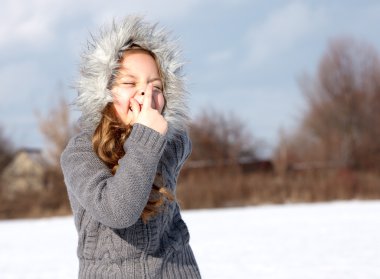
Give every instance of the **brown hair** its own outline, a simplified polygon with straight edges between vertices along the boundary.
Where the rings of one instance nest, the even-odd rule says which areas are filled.
[[[92,138],[93,149],[98,156],[108,167],[114,176],[118,168],[118,160],[125,155],[123,145],[130,134],[132,127],[130,126],[126,127],[119,119],[114,108],[113,103],[108,103],[102,112],[102,116],[100,122],[95,131]],[[161,175],[157,174],[151,191],[149,199],[141,215],[142,220],[145,222],[150,218],[158,214],[163,208],[165,204],[165,200],[172,201],[174,200],[174,196],[169,189],[163,186],[162,183]]]
[[[92,138],[93,149],[99,158],[105,163],[112,173],[114,175],[119,167],[118,162],[125,154],[123,146],[132,131],[132,126],[123,124],[119,118],[112,103],[108,103],[101,112],[101,120],[96,128]],[[166,200],[170,201],[174,201],[174,195],[168,188],[163,185],[161,174],[157,174],[147,203],[141,215],[142,220],[146,222],[152,217],[156,215],[162,210]],[[155,55],[149,51],[134,45],[132,49],[140,49],[153,57],[158,65]],[[119,61],[123,60],[123,55],[120,55]],[[110,85],[114,82],[111,79]],[[129,50],[125,50],[124,53]]]

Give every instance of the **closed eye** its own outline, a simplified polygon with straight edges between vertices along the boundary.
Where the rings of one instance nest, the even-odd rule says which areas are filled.
[[[153,89],[153,93],[156,95],[163,94],[163,93],[162,89],[158,87],[154,87]]]
[[[121,84],[129,86],[133,86],[136,84],[133,82],[122,82]]]

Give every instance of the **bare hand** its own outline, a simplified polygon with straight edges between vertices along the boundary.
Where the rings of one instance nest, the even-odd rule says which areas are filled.
[[[158,110],[154,108],[153,103],[154,102],[153,95],[153,84],[149,83],[146,90],[143,102],[141,109],[137,115],[136,113],[136,123],[139,123],[153,129],[163,135],[165,135],[167,131],[168,127],[168,123]],[[131,98],[132,111],[136,105],[139,107],[137,101],[133,99],[133,103]],[[133,114],[135,115],[135,111]]]

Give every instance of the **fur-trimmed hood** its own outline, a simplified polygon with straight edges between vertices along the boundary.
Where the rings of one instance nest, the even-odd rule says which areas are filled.
[[[112,95],[108,87],[111,79],[117,71],[118,65],[118,54],[121,49],[124,49],[133,44],[137,44],[143,48],[149,50],[155,54],[163,77],[164,89],[164,95],[166,103],[163,113],[164,118],[168,121],[169,129],[167,135],[168,139],[172,138],[175,134],[187,128],[188,116],[188,110],[186,104],[186,92],[184,86],[184,77],[182,71],[183,64],[180,59],[181,51],[174,41],[170,39],[168,32],[161,28],[156,24],[152,24],[145,21],[141,17],[135,16],[129,16],[119,22],[114,22],[109,26],[103,27],[100,31],[98,36],[91,36],[91,40],[88,41],[87,49],[82,53],[82,58],[80,68],[80,74],[76,86],[78,93],[75,104],[83,114],[79,121],[82,129],[93,131],[99,123],[101,116],[101,112],[108,102],[112,102]]]

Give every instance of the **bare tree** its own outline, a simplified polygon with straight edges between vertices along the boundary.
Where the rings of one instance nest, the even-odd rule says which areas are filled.
[[[39,123],[39,127],[48,145],[47,149],[49,158],[53,166],[57,167],[59,166],[60,158],[61,154],[68,142],[71,136],[78,131],[78,127],[70,122],[70,115],[69,106],[66,100],[62,97],[61,97],[56,107],[51,108],[47,115],[43,116],[39,113],[37,113]]]
[[[256,156],[257,147],[254,143],[251,135],[242,121],[231,112],[229,115],[223,114],[212,109],[208,109],[207,112],[203,112],[192,121],[190,130],[193,146],[193,151],[190,160],[195,161],[206,161],[214,163],[221,164],[228,162],[236,162],[240,159],[245,158],[255,158]]]
[[[0,173],[1,173],[3,169],[8,163],[11,160],[14,153],[14,148],[11,142],[6,136],[2,127],[0,125]]]
[[[306,98],[308,107],[299,130],[287,141],[290,152],[301,161],[303,160],[328,162],[351,168],[363,168],[380,163],[380,143],[378,139],[380,135],[380,62],[379,57],[375,49],[366,43],[356,41],[351,38],[339,38],[331,41],[321,60],[315,77],[304,76],[300,81],[301,89]]]

